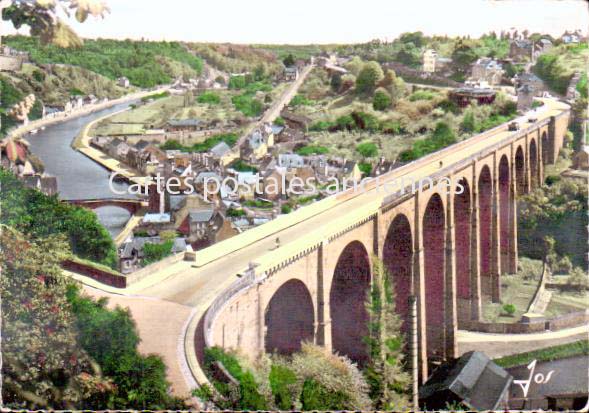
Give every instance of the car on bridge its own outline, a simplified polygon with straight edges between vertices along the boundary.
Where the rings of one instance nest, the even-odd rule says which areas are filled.
[[[519,130],[519,123],[514,121],[514,122],[509,123],[508,128],[509,131],[515,131]]]

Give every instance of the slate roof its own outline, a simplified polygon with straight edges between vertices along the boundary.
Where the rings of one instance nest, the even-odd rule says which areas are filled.
[[[220,158],[232,150],[231,149],[223,140],[222,142],[220,142],[212,148],[211,148],[210,152],[215,156]]]
[[[192,222],[209,222],[213,216],[214,214],[214,210],[212,209],[206,209],[204,210],[199,210],[193,211],[189,213],[189,220]]]
[[[469,409],[478,410],[496,410],[504,400],[513,378],[507,371],[497,365],[483,353],[478,351],[473,351],[463,354],[459,359],[445,364],[438,368],[423,386],[419,390],[420,401],[426,404],[428,410],[445,408],[446,402],[457,400],[465,404]]]
[[[169,126],[175,126],[179,127],[186,126],[184,127],[193,126],[197,126],[204,122],[201,121],[203,120],[197,119],[172,119],[167,122]]]

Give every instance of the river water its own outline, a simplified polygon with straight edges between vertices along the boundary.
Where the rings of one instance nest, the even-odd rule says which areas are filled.
[[[44,162],[46,173],[57,177],[59,198],[63,200],[109,198],[119,198],[123,196],[112,193],[109,184],[109,171],[77,151],[70,146],[72,141],[80,132],[85,125],[95,119],[110,113],[118,111],[128,106],[134,102],[128,102],[84,116],[75,118],[49,126],[33,135],[26,135],[25,139],[30,143],[30,150]],[[121,208],[108,206],[96,209],[95,211],[100,221],[107,229],[113,237],[121,231],[130,217],[129,213]],[[128,185],[124,183],[115,183],[114,185],[118,191],[125,190]]]

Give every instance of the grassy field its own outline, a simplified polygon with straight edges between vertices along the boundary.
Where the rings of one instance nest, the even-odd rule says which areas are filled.
[[[582,355],[589,355],[589,342],[585,340],[575,342],[546,348],[529,352],[517,354],[495,359],[494,362],[500,366],[505,368],[526,365],[534,360],[538,360],[539,362],[550,361]]]
[[[516,275],[503,275],[502,280],[501,303],[493,303],[487,302],[483,304],[483,316],[486,321],[495,322],[511,323],[518,322],[523,314],[526,312],[536,290],[542,271],[542,265],[541,261],[520,257],[520,269]],[[579,294],[571,292],[552,291],[552,297],[544,315],[548,318],[572,312],[580,311],[589,308],[589,297],[584,294]],[[517,310],[512,317],[504,314],[502,308],[503,304],[513,304]],[[566,278],[566,275],[563,276],[559,275],[554,278]]]

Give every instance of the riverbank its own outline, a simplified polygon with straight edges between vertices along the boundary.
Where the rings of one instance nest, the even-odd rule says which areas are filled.
[[[107,109],[118,104],[126,103],[155,93],[161,93],[168,90],[169,86],[155,90],[142,91],[126,95],[119,98],[92,105],[87,105],[78,110],[67,113],[66,112],[62,112],[51,118],[44,118],[31,121],[26,125],[22,125],[16,128],[10,130],[7,134],[8,137],[20,137],[29,132],[45,127],[74,119],[83,116],[89,115],[97,111]]]

